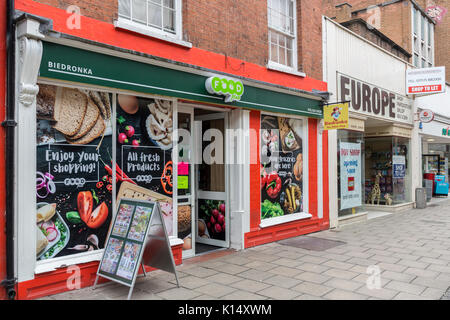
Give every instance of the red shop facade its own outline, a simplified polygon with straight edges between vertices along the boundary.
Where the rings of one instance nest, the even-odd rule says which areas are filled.
[[[118,197],[136,197],[160,201],[176,265],[203,252],[206,247],[241,249],[328,229],[328,134],[321,129],[322,108],[326,83],[310,78],[275,71],[250,63],[193,47],[170,43],[133,33],[120,32],[108,23],[84,17],[80,20],[86,27],[79,30],[68,28],[63,10],[30,1],[16,1],[16,10],[23,11],[17,23],[16,89],[17,153],[14,221],[15,231],[14,252],[5,253],[4,258],[14,260],[17,299],[32,299],[74,289],[67,284],[76,276],[79,288],[93,285]],[[209,145],[204,141],[215,142],[214,159],[220,152],[222,161],[210,163],[202,159],[198,160],[192,149],[204,155]],[[243,90],[213,91],[207,81],[239,85]],[[230,70],[223,61],[231,61],[234,66],[245,62],[245,72]],[[180,141],[180,129],[188,133],[187,138]]]

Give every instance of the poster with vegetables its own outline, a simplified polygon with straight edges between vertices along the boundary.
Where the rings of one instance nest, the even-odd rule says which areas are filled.
[[[197,237],[220,240],[225,240],[225,202],[221,200],[211,200],[199,199],[198,202],[199,207],[198,214],[198,224]]]
[[[116,119],[116,135],[117,147],[116,155],[118,182],[116,191],[120,189],[120,185],[124,180],[161,194],[165,200],[160,200],[160,204],[168,234],[173,235],[173,209],[172,205],[173,185],[172,175],[173,169],[171,154],[172,150],[173,118],[173,106],[172,101],[137,97],[129,95],[119,94],[117,98]]]
[[[40,260],[70,255],[103,248],[111,219],[112,187],[112,180],[110,167],[112,150],[111,109],[111,94],[94,91],[53,86],[40,84],[36,108],[37,115],[36,196],[37,200],[36,217],[36,235],[37,239],[36,258]]]
[[[261,131],[260,135],[261,147],[261,153],[260,157],[261,167],[260,190],[261,188],[261,219],[266,219],[295,213],[303,211],[303,168],[302,137],[302,120],[264,115],[261,116]]]

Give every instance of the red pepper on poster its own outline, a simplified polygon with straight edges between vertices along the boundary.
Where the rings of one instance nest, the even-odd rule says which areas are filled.
[[[281,190],[282,184],[281,178],[278,176],[277,172],[274,171],[268,175],[267,178],[267,184],[266,191],[268,196],[273,199],[276,198]]]
[[[262,191],[265,186],[267,182],[267,178],[268,176],[264,168],[265,167],[261,167],[261,189]]]

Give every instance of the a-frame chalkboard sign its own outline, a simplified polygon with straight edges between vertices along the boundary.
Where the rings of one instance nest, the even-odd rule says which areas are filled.
[[[179,287],[178,278],[172,253],[167,233],[158,202],[121,198],[117,207],[117,212],[109,231],[107,240],[103,255],[99,265],[94,286],[95,290],[99,276],[130,287],[128,301],[131,297],[140,265],[143,268],[144,276],[146,275],[144,265],[174,273],[178,285]]]

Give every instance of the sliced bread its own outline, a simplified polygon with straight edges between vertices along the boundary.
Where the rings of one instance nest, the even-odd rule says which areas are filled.
[[[99,116],[100,116],[100,112],[98,108],[94,102],[93,103],[92,99],[88,98],[88,102],[86,114],[80,129],[75,135],[71,136],[67,136],[67,138],[74,140],[78,139],[85,135],[86,134],[93,128],[96,123]]]
[[[65,135],[72,136],[76,134],[80,129],[86,114],[88,99],[86,95],[80,91],[75,89],[59,87],[57,91],[54,112],[56,123],[53,127]]]
[[[111,108],[110,97],[109,93],[105,92],[99,92],[102,101],[105,107],[106,112],[106,116],[105,119],[110,119],[111,117]]]
[[[91,91],[90,90],[89,95],[91,98],[95,103],[99,109],[101,113],[101,115],[103,119],[107,119],[107,112],[106,107],[102,100],[102,98],[99,92],[95,91]]]
[[[66,140],[71,144],[87,144],[102,135],[106,128],[105,122],[101,116],[99,116],[95,124],[91,130],[86,134],[80,138],[78,139],[68,139],[66,136]]]

